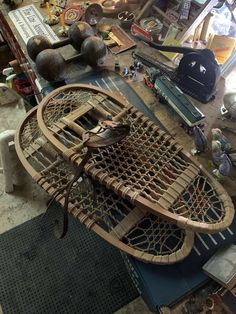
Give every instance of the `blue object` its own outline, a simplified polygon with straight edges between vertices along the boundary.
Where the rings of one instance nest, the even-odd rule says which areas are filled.
[[[227,155],[227,154],[224,153],[221,157],[221,162],[219,168],[219,172],[224,176],[228,176],[230,173],[232,169],[232,165],[231,161]]]
[[[122,72],[122,73],[125,77],[128,76],[129,72],[129,68],[127,67],[125,67]]]
[[[195,146],[198,152],[204,152],[206,150],[207,146],[207,139],[205,135],[199,126],[195,126],[193,129],[194,140]]]

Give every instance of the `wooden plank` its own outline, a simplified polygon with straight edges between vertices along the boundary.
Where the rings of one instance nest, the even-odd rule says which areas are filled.
[[[65,116],[66,120],[69,121],[73,121],[79,118],[85,114],[89,111],[95,107],[93,105],[89,103],[84,103],[86,104],[81,104],[77,109],[72,111],[72,112]],[[61,120],[63,120],[62,118]]]
[[[112,230],[109,234],[118,238],[118,239],[122,239],[125,235],[146,215],[146,211],[140,209],[136,207]]]
[[[77,134],[81,136],[82,136],[82,135],[86,130],[80,126],[72,120],[71,120],[67,117],[63,117],[61,120],[62,122]]]
[[[205,18],[208,14],[218,2],[218,0],[208,0],[201,8],[197,14],[195,19],[190,25],[186,25],[186,27],[184,27],[183,31],[178,34],[176,39],[182,43],[188,39],[188,38],[191,34],[199,25]]]
[[[138,21],[144,17],[148,15],[148,12],[151,7],[153,4],[155,0],[148,0],[141,10],[140,11],[136,19]]]
[[[29,145],[25,150],[24,148],[24,154],[26,159],[27,159],[31,156],[37,151],[39,151],[37,150],[41,148],[41,146],[40,145],[36,143],[32,143],[30,147]]]
[[[194,179],[197,175],[198,175],[199,171],[194,165],[190,164],[176,180],[174,183],[172,183],[165,193],[162,196],[159,200],[158,203],[166,209],[169,209],[174,203],[177,199],[187,187]]]

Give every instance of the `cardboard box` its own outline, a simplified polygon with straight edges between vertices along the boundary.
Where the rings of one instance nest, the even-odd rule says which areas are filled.
[[[211,35],[208,41],[207,48],[209,48],[215,55],[216,60],[221,64],[224,64],[227,59],[229,58],[231,54],[234,49],[236,43],[236,39],[231,37],[216,35]]]

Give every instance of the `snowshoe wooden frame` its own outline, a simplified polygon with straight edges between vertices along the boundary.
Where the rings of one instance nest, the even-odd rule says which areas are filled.
[[[75,183],[70,192],[69,198],[68,211],[88,228],[92,230],[105,240],[120,250],[142,261],[157,264],[171,264],[179,261],[186,257],[190,252],[194,243],[194,235],[192,231],[183,230],[159,217],[152,214],[146,210],[137,207],[117,195],[97,182],[92,189],[90,183],[86,184],[86,177]],[[44,136],[38,126],[36,115],[37,108],[33,108],[28,114],[16,133],[15,142],[16,150],[20,160],[25,168],[37,183],[50,195],[63,206],[65,199],[66,189],[75,172],[74,166],[67,161],[65,161]],[[95,189],[95,199],[93,194]]]
[[[92,132],[96,129],[98,122],[104,120],[111,120],[128,124],[131,130],[129,135],[122,142],[94,152],[85,167],[85,172],[95,180],[128,200],[133,204],[143,210],[147,210],[177,225],[182,228],[204,233],[215,233],[223,230],[231,224],[234,216],[234,209],[231,199],[221,185],[167,133],[158,127],[123,98],[118,97],[105,90],[88,85],[73,84],[58,88],[44,98],[40,104],[37,113],[39,126],[45,136],[66,160],[70,161],[78,166],[87,150],[83,144],[82,134],[87,131]]]

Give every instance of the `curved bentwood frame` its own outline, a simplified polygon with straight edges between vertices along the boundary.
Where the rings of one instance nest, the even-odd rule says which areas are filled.
[[[194,241],[194,236],[193,232],[184,230],[158,216],[154,215],[148,211],[137,207],[97,182],[91,185],[91,181],[86,176],[76,182],[70,190],[68,211],[76,218],[88,228],[92,230],[105,240],[120,250],[142,261],[157,264],[171,264],[179,261],[186,257],[191,251]],[[17,153],[24,167],[38,184],[51,196],[63,206],[64,204],[67,187],[75,172],[74,166],[60,155],[51,144],[44,136],[38,126],[36,115],[37,108],[33,108],[28,114],[16,133],[15,143]]]
[[[85,172],[95,180],[129,201],[135,206],[143,210],[147,210],[182,228],[203,233],[215,233],[223,230],[231,224],[234,216],[234,209],[231,199],[221,185],[188,153],[168,134],[157,126],[123,98],[117,97],[109,92],[89,85],[72,84],[58,88],[44,98],[40,104],[37,113],[39,126],[45,136],[67,161],[69,160],[76,165],[80,164],[85,152],[83,144],[82,135],[86,131],[95,129],[99,121],[108,119],[118,122],[122,122],[130,125],[131,132],[122,142],[111,146],[105,149],[98,149],[93,155],[85,167]]]

